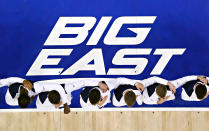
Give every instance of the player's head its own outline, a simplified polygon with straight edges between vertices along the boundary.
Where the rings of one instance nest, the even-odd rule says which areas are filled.
[[[95,105],[100,101],[101,97],[100,91],[97,89],[92,89],[89,93],[88,98],[89,96],[89,100],[92,105]]]
[[[124,95],[124,97],[125,103],[128,104],[126,105],[130,107],[134,105],[136,101],[136,97],[135,93],[131,90],[130,91],[126,91]]]
[[[27,89],[32,89],[33,85],[29,80],[24,80],[23,83],[24,87],[29,88]]]
[[[161,98],[165,98],[165,97],[167,93],[167,89],[165,85],[159,84],[156,88],[156,92],[159,97]]]
[[[99,87],[102,91],[104,94],[108,89],[109,91],[109,88],[105,81],[101,81],[100,83],[99,81]]]
[[[27,108],[30,103],[30,97],[26,94],[21,94],[18,99],[18,105],[22,108]]]
[[[207,89],[205,85],[201,84],[198,84],[195,89],[195,91],[196,95],[199,100],[204,100],[202,99],[206,98],[207,93]]]
[[[53,90],[49,92],[48,97],[49,101],[53,104],[56,105],[60,103],[61,98],[59,92],[55,91],[57,90]]]
[[[27,95],[28,95],[28,90],[22,86],[20,88],[20,95],[24,94]]]

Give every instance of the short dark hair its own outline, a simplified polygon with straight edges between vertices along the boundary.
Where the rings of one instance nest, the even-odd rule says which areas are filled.
[[[18,105],[22,108],[27,108],[30,103],[30,97],[26,94],[21,94],[18,99]]]
[[[127,91],[125,94],[124,98],[127,105],[128,106],[130,107],[134,105],[136,101],[136,96],[134,92],[132,91]]]
[[[160,98],[165,98],[165,97],[167,93],[167,89],[165,85],[159,84],[156,89],[156,92]]]
[[[105,81],[101,81],[101,83],[105,84],[106,85],[107,85]]]
[[[90,103],[93,105],[97,104],[100,100],[101,99],[101,95],[99,90],[97,89],[92,89],[89,93],[89,95],[88,95]]]
[[[59,91],[53,90],[49,92],[48,97],[49,101],[53,104],[59,104],[60,102],[60,98],[61,100],[60,94],[57,92]]]
[[[196,93],[198,99],[203,99],[207,93],[207,89],[205,85],[201,84],[198,84],[195,89],[195,93]]]

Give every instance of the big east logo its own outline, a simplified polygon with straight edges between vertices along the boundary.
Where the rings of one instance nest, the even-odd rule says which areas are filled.
[[[67,70],[63,71],[63,68],[42,68],[42,66],[47,65],[58,65],[60,61],[62,56],[69,56],[73,51],[73,49],[42,49],[42,50],[31,67],[27,73],[27,76],[46,75],[73,75],[79,71],[95,71],[95,75],[138,75],[142,73],[149,61],[145,58],[127,58],[124,56],[139,55],[150,55],[152,48],[125,48],[118,50],[112,60],[112,64],[117,65],[134,65],[134,68],[109,68],[107,72],[105,69],[105,65],[101,48],[95,48],[91,50],[71,66]],[[95,17],[60,17],[57,22],[43,46],[66,46],[78,45],[82,43],[86,39],[89,34],[89,29],[90,31],[97,21]],[[157,16],[124,16],[116,19],[113,23],[105,36],[103,41],[105,45],[110,45],[114,46],[123,45],[129,45],[131,46],[141,44],[145,40],[149,33],[151,29],[147,27],[139,28],[126,28],[129,30],[137,34],[135,37],[116,37],[121,28],[125,24],[153,24]],[[185,48],[177,48],[173,49],[169,48],[170,49],[155,49],[153,55],[161,55],[161,57],[153,69],[150,74],[153,75],[160,75],[168,63],[171,59],[173,55],[181,55],[185,52]],[[105,30],[111,21],[112,17],[102,17],[96,26],[87,43],[85,44],[88,46],[93,45],[97,45],[99,41]],[[59,38],[63,34],[76,35],[76,37],[68,38]],[[82,26],[72,27],[67,27],[66,24],[82,24]],[[54,58],[47,58],[50,56],[57,56]],[[89,64],[93,60],[95,64]],[[56,58],[59,56],[60,58]]]

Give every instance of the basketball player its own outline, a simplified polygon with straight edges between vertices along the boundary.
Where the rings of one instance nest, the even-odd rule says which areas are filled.
[[[47,110],[59,108],[59,107],[64,106],[64,113],[67,114],[70,112],[70,109],[68,105],[68,98],[67,93],[63,85],[58,84],[54,83],[43,83],[38,82],[34,83],[34,88],[37,94],[39,94],[36,101],[36,105],[37,109],[47,109]]]
[[[0,87],[7,86],[9,86],[8,87],[5,98],[6,103],[11,106],[15,106],[19,105],[22,108],[26,108],[30,103],[33,99],[36,93],[32,87],[32,86],[34,82],[20,78],[16,77],[8,77],[10,78],[2,79],[0,81]]]
[[[112,86],[110,82],[104,81],[93,80],[87,79],[89,80],[82,80],[77,82],[73,84],[74,86],[74,90],[77,89],[83,88],[80,95],[80,104],[83,109],[88,110],[95,110],[103,108],[106,104],[110,102],[110,87],[108,86]],[[69,84],[67,84],[66,87],[67,90],[70,89],[69,86]]]
[[[176,89],[174,85],[168,81],[164,79],[155,76],[153,77],[152,77],[142,80],[142,83],[144,87],[143,98],[143,102],[146,104],[161,104],[165,102],[166,101],[173,100],[175,99],[175,95],[174,94],[176,91]]]
[[[206,98],[207,98],[207,97],[209,93],[209,89],[208,78],[203,76],[199,76],[191,75],[192,76],[188,76],[180,78],[176,80],[170,81],[170,83],[171,83],[177,88],[182,87],[182,89],[181,98],[186,101],[201,101]]]
[[[125,83],[120,83],[116,88],[114,91],[113,98],[113,105],[118,107],[122,106],[126,106],[130,107],[134,105],[136,101],[138,105],[141,105],[142,103],[142,97],[141,93],[144,89],[144,87],[141,83],[141,82],[133,80],[130,80]]]

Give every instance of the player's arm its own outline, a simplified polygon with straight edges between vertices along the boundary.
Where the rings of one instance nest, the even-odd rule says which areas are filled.
[[[104,103],[107,103],[108,96],[105,96],[104,98],[99,101],[98,106],[101,107],[104,105],[106,104]]]
[[[139,92],[135,93],[136,95],[136,101],[138,105],[142,105],[143,101],[142,102],[143,98],[143,97],[141,93]]]
[[[0,82],[0,87],[12,85],[11,84],[18,82],[19,83],[23,83],[24,80],[26,80],[18,77],[8,77],[10,78],[1,79]]]
[[[118,85],[125,84],[133,85],[134,87],[135,84],[141,82],[138,80],[134,80],[122,77],[120,78],[115,79],[117,80],[117,83]]]
[[[71,92],[76,90],[80,90],[78,89],[88,86],[98,86],[98,81],[89,79],[85,79],[87,80],[79,80],[72,83],[66,83],[65,86],[66,88],[70,88]]]
[[[110,88],[110,92],[111,90],[116,88],[120,85],[126,84],[134,86],[136,86],[137,83],[141,83],[140,82],[139,80],[134,80],[122,77],[118,78],[112,80],[110,80],[107,82],[111,84],[112,85],[113,85],[111,89]]]
[[[177,88],[181,87],[183,85],[189,81],[195,80],[199,79],[200,80],[204,79],[203,76],[198,76],[193,75],[189,76],[186,76],[172,81],[168,81],[175,86]]]
[[[143,84],[145,88],[156,83],[163,84],[163,85],[167,85],[168,81],[162,78],[155,76],[142,80],[141,84],[142,83]]]
[[[142,85],[144,85],[144,87],[147,87],[153,84],[157,83],[165,85],[168,85],[170,89],[172,92],[173,93],[177,92],[176,91],[176,87],[171,83],[169,81],[159,77],[155,76],[142,80]]]
[[[128,84],[133,86],[137,86],[136,87],[141,93],[144,89],[144,86],[140,80],[134,80],[126,78],[117,78],[116,80],[112,80],[112,82],[115,86],[116,89],[119,85],[126,84]]]
[[[106,105],[109,101],[110,99],[110,94],[111,96],[109,89],[105,94],[105,96],[101,99],[97,105],[100,107],[102,107]]]

